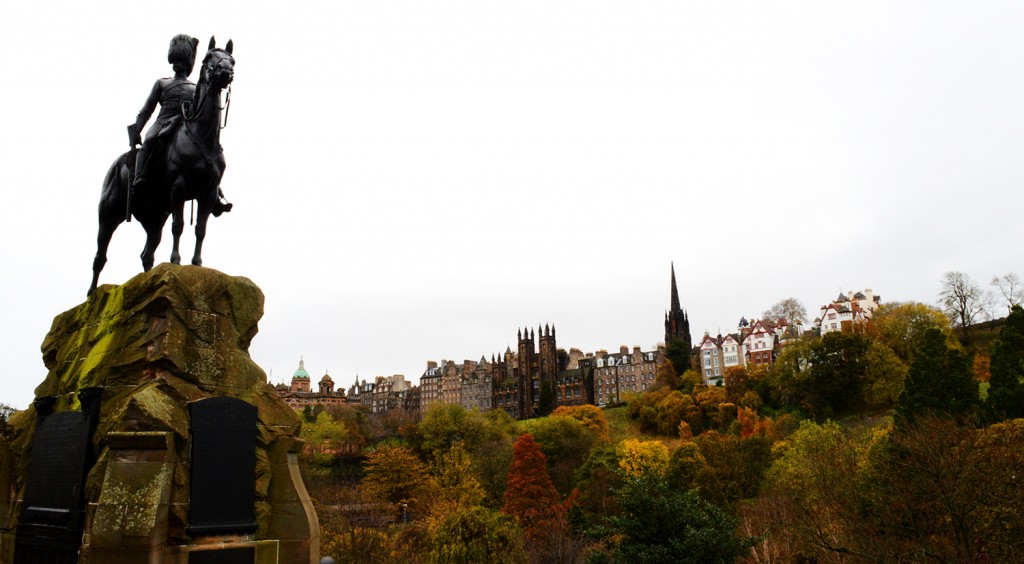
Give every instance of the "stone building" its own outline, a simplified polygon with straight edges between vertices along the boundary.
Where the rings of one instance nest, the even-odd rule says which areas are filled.
[[[594,405],[602,406],[626,400],[626,393],[642,393],[654,384],[658,367],[664,360],[660,351],[642,351],[640,347],[634,346],[632,350],[625,346],[621,346],[619,352],[610,354],[605,350],[596,351],[593,356],[593,381]]]
[[[828,304],[821,306],[819,316],[815,321],[815,325],[820,335],[837,331],[851,331],[855,326],[864,324],[871,318],[881,302],[881,297],[874,294],[871,288],[856,292],[840,293],[838,297]]]
[[[308,406],[314,406],[318,405],[325,406],[344,404],[348,401],[344,389],[335,390],[333,380],[327,373],[319,380],[317,392],[311,390],[310,377],[304,366],[304,360],[300,359],[299,367],[293,374],[290,385],[278,384],[275,388],[279,397],[294,409],[302,409]]]

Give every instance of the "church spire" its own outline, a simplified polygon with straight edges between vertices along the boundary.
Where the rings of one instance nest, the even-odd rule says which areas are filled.
[[[670,311],[673,312],[679,311],[681,308],[678,293],[676,279],[674,271],[674,261],[671,264],[671,302]]]
[[[689,324],[687,312],[681,308],[674,268],[674,262],[671,265],[671,300],[670,309],[666,312],[665,323],[665,340],[666,346],[676,342],[686,350],[690,350],[692,343],[689,330]]]

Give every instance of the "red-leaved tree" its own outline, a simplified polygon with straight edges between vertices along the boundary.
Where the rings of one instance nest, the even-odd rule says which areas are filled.
[[[517,517],[528,538],[542,536],[562,523],[564,509],[546,467],[546,458],[532,436],[528,433],[522,435],[514,445],[513,461],[508,474],[508,479],[502,512]]]

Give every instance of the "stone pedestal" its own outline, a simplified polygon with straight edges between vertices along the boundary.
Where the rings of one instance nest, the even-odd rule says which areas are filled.
[[[52,399],[53,413],[81,410],[76,394],[85,388],[102,388],[99,419],[89,445],[96,461],[88,468],[82,489],[83,533],[78,562],[111,563],[186,563],[193,553],[199,563],[213,550],[246,552],[250,547],[258,562],[316,563],[319,559],[317,519],[297,469],[295,454],[301,448],[299,419],[266,382],[266,375],[252,360],[247,351],[263,312],[263,294],[250,280],[199,267],[163,264],[121,286],[101,286],[85,303],[56,317],[41,349],[48,373],[35,395]],[[188,405],[212,397],[233,397],[256,408],[253,496],[256,533],[209,538],[190,530],[190,460],[192,433]],[[37,415],[34,407],[12,416],[7,438],[0,442],[0,564],[15,562],[12,545],[22,507]]]

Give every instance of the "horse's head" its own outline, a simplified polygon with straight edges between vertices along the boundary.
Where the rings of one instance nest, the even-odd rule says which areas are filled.
[[[203,60],[200,80],[206,79],[212,89],[219,90],[227,87],[232,81],[235,61],[232,55],[233,43],[230,39],[224,49],[217,48],[215,38],[211,37],[209,44],[209,49]]]

